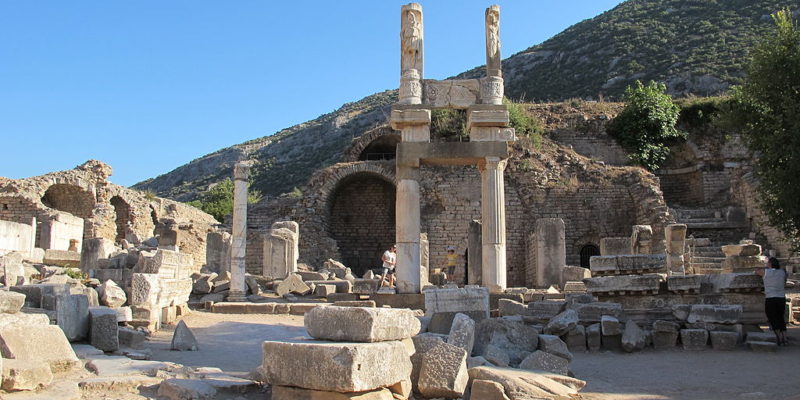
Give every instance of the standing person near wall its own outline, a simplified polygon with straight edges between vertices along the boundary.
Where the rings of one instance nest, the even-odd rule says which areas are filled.
[[[763,277],[765,292],[765,310],[770,326],[776,337],[778,345],[787,345],[785,313],[786,313],[785,285],[788,277],[787,271],[780,267],[778,259],[774,257],[770,257],[767,261],[765,268],[758,268],[755,273]]]
[[[448,246],[447,250],[446,261],[446,268],[448,279],[451,282],[455,283],[454,276],[456,268],[458,261],[458,256],[455,252],[455,246]]]
[[[397,247],[394,243],[389,249],[384,252],[381,258],[382,262],[383,272],[381,278],[381,288],[388,277],[389,287],[394,287],[395,276],[396,254]]]

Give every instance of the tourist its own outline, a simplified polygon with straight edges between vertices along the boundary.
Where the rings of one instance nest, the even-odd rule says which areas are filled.
[[[396,254],[397,247],[394,243],[390,248],[383,253],[382,258],[382,262],[383,272],[381,278],[381,286],[383,286],[384,282],[388,280],[389,287],[394,287],[395,278]]]
[[[453,282],[456,267],[458,259],[458,255],[455,252],[455,246],[448,246],[447,251],[446,259],[447,273],[448,278]]]
[[[780,265],[778,259],[774,257],[770,257],[767,261],[765,268],[760,268],[756,270],[756,274],[762,276],[764,285],[765,295],[765,310],[770,326],[776,337],[778,345],[788,345],[786,337],[785,304],[786,306],[785,291],[785,284],[789,274]]]

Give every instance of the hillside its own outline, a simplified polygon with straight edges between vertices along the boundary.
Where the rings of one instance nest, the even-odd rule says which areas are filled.
[[[797,10],[798,2],[788,0],[630,0],[596,17],[576,24],[548,40],[507,58],[503,63],[507,97],[529,101],[563,100],[571,98],[618,99],[628,85],[637,80],[654,80],[666,83],[670,94],[677,96],[695,95],[704,96],[719,94],[744,76],[749,50],[773,25],[770,14],[786,6]],[[481,66],[459,75],[458,78],[479,77],[484,73]]]
[[[772,26],[769,14],[785,6],[797,8],[796,0],[630,0],[594,18],[578,23],[543,43],[511,56],[503,62],[507,97],[529,101],[560,100],[575,98],[616,99],[635,79],[666,81],[670,93],[675,96],[694,95],[702,96],[720,93],[742,78],[748,52],[758,38]],[[271,196],[287,192],[305,183],[313,171],[340,161],[343,150],[352,139],[387,121],[389,108],[396,98],[396,91],[386,91],[346,104],[336,111],[267,136],[229,147],[199,158],[166,174],[134,185],[136,189],[153,191],[160,196],[185,201],[193,199],[212,184],[230,176],[235,161],[250,159],[257,161],[253,173],[253,188]],[[461,78],[484,76],[483,66],[457,75]]]

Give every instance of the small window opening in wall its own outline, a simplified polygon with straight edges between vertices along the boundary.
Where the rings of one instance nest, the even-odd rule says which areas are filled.
[[[600,251],[598,247],[592,244],[587,244],[582,247],[580,251],[580,266],[584,268],[590,268],[590,258],[593,256],[600,256]]]
[[[5,204],[4,202],[3,206],[3,210],[8,210],[9,208],[8,209],[8,204]]]

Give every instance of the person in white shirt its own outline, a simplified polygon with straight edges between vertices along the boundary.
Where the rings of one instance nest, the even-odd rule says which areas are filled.
[[[770,257],[767,261],[765,268],[760,268],[755,271],[756,274],[762,276],[765,290],[765,310],[770,326],[776,337],[778,345],[787,345],[785,313],[786,311],[785,286],[788,276],[787,271],[781,268],[778,259],[774,257]]]
[[[395,277],[396,255],[396,251],[397,247],[393,244],[390,249],[384,252],[382,256],[382,265],[384,270],[382,275],[381,286],[383,286],[384,281],[388,279],[389,287],[394,287]]]

